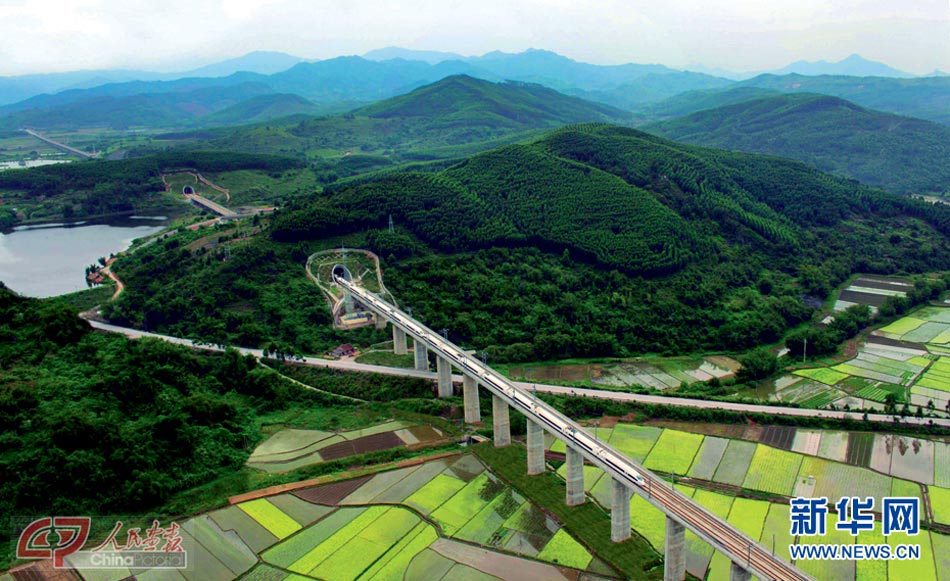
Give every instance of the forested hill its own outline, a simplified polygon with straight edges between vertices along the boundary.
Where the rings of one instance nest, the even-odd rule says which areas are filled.
[[[323,304],[301,270],[309,252],[341,245],[370,248],[381,256],[388,288],[428,324],[448,330],[454,341],[488,351],[493,360],[530,360],[652,352],[680,353],[708,349],[742,349],[779,340],[786,329],[811,317],[802,295],[823,298],[852,272],[921,272],[950,268],[948,209],[875,190],[822,173],[797,161],[683,145],[632,129],[596,124],[564,127],[532,143],[508,146],[475,156],[438,173],[405,173],[330,187],[320,194],[295,200],[281,208],[263,234],[233,248],[226,263],[221,252],[184,250],[187,244],[153,247],[119,260],[118,270],[128,289],[106,315],[120,323],[141,325],[155,330],[257,346],[277,341],[305,352],[321,352],[333,346],[326,323],[313,323]]]
[[[779,159],[681,145],[637,130],[605,125],[590,124],[563,128],[532,144],[509,146],[478,155],[437,174],[401,174],[351,187],[329,188],[329,197],[319,198],[280,215],[273,235],[284,242],[311,238],[331,228],[335,234],[383,225],[390,214],[429,245],[451,252],[498,244],[535,245],[578,253],[604,265],[642,274],[670,273],[716,253],[726,241],[789,263],[787,251],[810,246],[817,228],[834,226],[848,219],[873,219],[880,208],[903,203],[898,198],[825,175],[804,165]]]
[[[383,156],[385,163],[444,158],[459,158],[517,140],[538,136],[541,131],[579,122],[598,122],[627,123],[633,120],[633,115],[615,108],[562,94],[539,85],[516,82],[495,83],[457,74],[417,89],[409,93],[340,115],[282,122],[277,120],[264,126],[241,127],[211,143],[215,148],[254,153],[276,153],[326,150],[359,151]]]
[[[478,117],[489,123],[537,127],[543,124],[556,125],[592,121],[619,121],[631,118],[631,114],[613,107],[565,95],[554,90],[535,84],[516,82],[494,83],[463,75],[456,75],[396,97],[359,109],[354,113],[376,118],[409,117],[434,118],[449,126],[453,121],[469,122]]]
[[[650,131],[682,142],[757,153],[765,153],[801,160],[822,170],[849,177],[902,194],[946,193],[950,188],[950,128],[931,122],[867,109],[839,98],[813,94],[771,96],[698,112],[680,118],[644,127]]]

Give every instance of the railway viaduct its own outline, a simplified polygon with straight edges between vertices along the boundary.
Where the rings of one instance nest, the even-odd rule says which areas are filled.
[[[630,503],[632,494],[638,494],[666,515],[665,581],[680,581],[685,578],[686,558],[685,531],[689,530],[731,559],[730,581],[749,581],[753,575],[764,581],[802,581],[814,579],[773,554],[761,544],[607,444],[590,435],[576,423],[394,306],[350,281],[335,276],[334,281],[348,297],[375,313],[378,321],[388,321],[393,327],[394,351],[398,354],[408,354],[407,336],[412,338],[416,369],[428,370],[428,352],[435,354],[439,398],[453,395],[452,368],[457,368],[463,377],[464,416],[467,423],[480,422],[479,388],[483,388],[491,392],[494,446],[505,446],[511,443],[509,416],[511,408],[527,417],[527,471],[529,475],[545,471],[544,431],[566,443],[566,505],[577,505],[586,502],[583,466],[585,461],[604,470],[612,479],[611,535],[614,542],[621,542],[631,536]]]

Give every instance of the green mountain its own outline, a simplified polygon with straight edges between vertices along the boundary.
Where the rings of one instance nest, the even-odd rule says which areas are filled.
[[[201,118],[201,124],[206,125],[239,125],[262,122],[294,115],[315,115],[324,112],[324,108],[317,105],[297,95],[289,94],[269,94],[257,96]]]
[[[596,120],[603,121],[630,119],[630,113],[612,107],[565,95],[540,85],[517,82],[493,83],[464,75],[450,77],[400,96],[356,110],[354,114],[375,118],[435,118],[448,127],[454,124],[481,123],[488,125],[515,127],[521,129],[553,124],[565,124]]]
[[[449,77],[406,94],[336,116],[268,123],[267,127],[258,126],[239,129],[228,135],[210,142],[213,148],[256,153],[284,153],[334,150],[349,157],[353,153],[386,156],[376,161],[383,165],[404,161],[460,157],[523,138],[525,134],[573,123],[592,121],[630,122],[632,115],[618,109],[568,96],[538,85],[514,82],[494,83],[462,75]]]
[[[684,117],[644,127],[648,131],[682,142],[728,149],[775,155],[800,160],[825,171],[849,177],[902,194],[946,193],[950,188],[950,128],[931,122],[870,110],[838,98],[821,95],[800,94],[773,96],[694,113]]]
[[[950,125],[950,77],[930,77],[903,79],[899,78],[838,76],[825,75],[812,77],[795,74],[781,75],[766,74],[741,82],[739,85],[771,89],[786,93],[816,93],[840,97],[869,108],[919,118]]]
[[[339,184],[284,204],[263,232],[232,248],[227,261],[222,249],[186,250],[190,237],[170,246],[154,245],[119,260],[117,268],[128,289],[106,314],[115,321],[161,331],[258,346],[273,341],[307,352],[320,352],[332,346],[323,331],[309,322],[308,308],[323,305],[300,268],[310,252],[341,245],[373,249],[382,259],[388,287],[430,325],[447,328],[454,341],[488,352],[492,361],[540,360],[559,357],[745,348],[779,340],[785,330],[811,317],[802,295],[823,296],[853,272],[920,272],[950,268],[950,209],[888,194],[822,173],[800,162],[684,145],[634,130],[597,123],[559,128],[541,139],[484,152],[436,173],[395,173],[375,179]]]

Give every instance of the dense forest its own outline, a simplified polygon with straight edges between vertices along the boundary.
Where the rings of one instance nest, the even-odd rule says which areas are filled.
[[[306,352],[322,352],[341,340],[372,341],[382,336],[332,333],[322,299],[304,276],[303,265],[309,252],[341,244],[369,247],[383,258],[387,284],[399,301],[435,328],[447,327],[453,339],[507,361],[652,352],[681,353],[709,349],[743,349],[779,340],[787,329],[809,319],[813,312],[802,297],[821,299],[853,272],[923,272],[950,268],[948,209],[894,196],[824,174],[799,162],[681,145],[639,131],[604,125],[581,125],[559,130],[534,143],[501,148],[469,159],[437,173],[393,175],[335,186],[284,206],[263,233],[232,247],[231,255],[168,243],[121,259],[117,268],[130,290],[106,313],[115,320],[161,331],[257,346],[273,340]],[[386,229],[391,215],[396,229]]]
[[[257,368],[255,362],[232,351],[222,356],[198,356],[183,348],[154,340],[130,341],[121,336],[93,333],[87,323],[78,318],[74,310],[56,301],[19,298],[0,284],[0,458],[0,514],[106,514],[124,511],[141,511],[157,507],[177,491],[193,487],[241,467],[248,453],[244,444],[260,439],[251,422],[253,410],[279,409],[290,399],[307,396],[287,387],[270,371]]]

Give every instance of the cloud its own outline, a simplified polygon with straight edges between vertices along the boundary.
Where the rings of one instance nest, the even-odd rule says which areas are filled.
[[[793,60],[840,59],[854,52],[917,72],[950,67],[950,8],[945,0],[916,0],[910,3],[876,0],[735,0],[725,3],[691,0],[670,2],[605,0],[583,3],[572,0],[442,0],[333,2],[321,0],[4,0],[0,13],[0,74],[119,66],[161,68],[194,66],[254,50],[280,50],[311,58],[326,58],[342,54],[357,54],[388,45],[479,54],[492,50],[518,51],[533,47],[550,49],[581,60],[601,63],[656,62],[678,67],[692,62],[741,70],[779,67]]]

